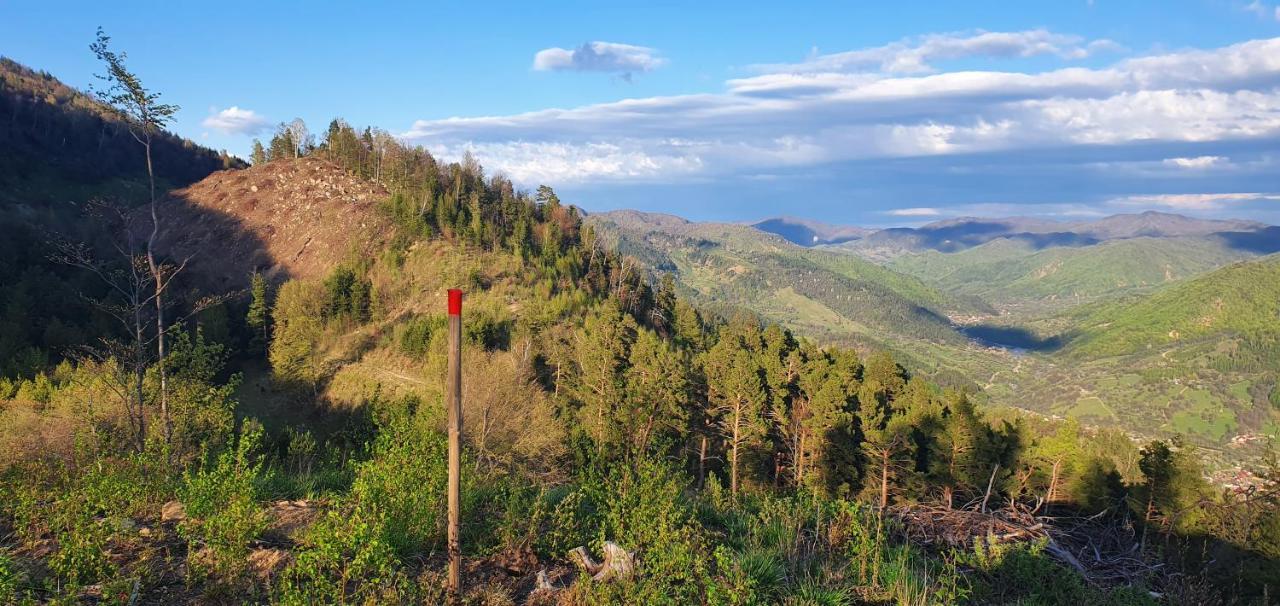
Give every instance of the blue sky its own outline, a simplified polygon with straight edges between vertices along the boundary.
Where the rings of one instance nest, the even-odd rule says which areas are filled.
[[[749,220],[782,214],[864,225],[911,224],[960,215],[1036,215],[1071,219],[1146,209],[1280,221],[1280,0],[1150,2],[860,3],[402,3],[190,3],[0,2],[0,53],[84,88],[98,69],[87,47],[99,25],[105,28],[146,83],[183,108],[173,130],[204,144],[246,156],[252,136],[269,137],[271,125],[300,116],[317,132],[335,115],[357,125],[375,125],[453,160],[469,149],[491,170],[500,170],[528,189],[545,182],[588,210],[635,208],[717,220]]]

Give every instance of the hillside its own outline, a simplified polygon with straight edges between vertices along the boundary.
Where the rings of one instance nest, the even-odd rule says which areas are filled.
[[[103,282],[83,272],[52,261],[55,240],[101,245],[109,257],[117,254],[104,240],[110,231],[103,222],[87,215],[85,202],[103,200],[128,207],[147,199],[146,172],[143,151],[124,126],[94,98],[66,85],[49,73],[35,70],[0,56],[0,234],[0,318],[0,375],[32,375],[46,362],[59,360],[65,353],[112,325],[109,319],[83,302],[106,295]],[[186,186],[219,170],[245,166],[242,161],[162,131],[155,137],[155,168],[160,188]]]
[[[145,177],[145,167],[141,149],[119,118],[105,109],[96,98],[66,85],[47,72],[36,71],[0,55],[0,204],[37,208],[51,202],[83,201],[89,194],[126,193],[129,186],[119,184]],[[215,170],[244,167],[244,161],[163,131],[153,142],[155,170],[159,179],[170,187],[181,187],[199,180]]]
[[[1209,339],[1239,339],[1244,341],[1243,349],[1270,348],[1268,358],[1274,358],[1280,351],[1274,347],[1280,340],[1280,256],[1271,256],[1259,260],[1237,263],[1188,281],[1165,288],[1145,297],[1109,303],[1076,311],[1076,332],[1067,349],[1074,356],[1109,356],[1130,354],[1154,348],[1162,348]]]
[[[280,160],[247,169],[217,172],[191,186],[171,191],[161,205],[159,250],[176,260],[191,258],[187,268],[211,291],[246,288],[250,273],[259,270],[275,281],[295,278],[321,278],[345,260],[364,258],[378,250],[388,234],[389,220],[376,208],[388,195],[384,187],[354,176],[336,164],[315,156],[294,160]]]
[[[886,264],[889,268],[916,277],[945,291],[978,297],[999,307],[1036,304],[1040,307],[1061,308],[1119,294],[1153,289],[1167,283],[1194,276],[1233,262],[1254,257],[1252,253],[1235,248],[1214,237],[1184,237],[1138,237],[1104,242],[1091,246],[1038,248],[1022,239],[999,238],[956,253],[926,252],[899,256]]]
[[[965,339],[951,327],[947,313],[975,313],[975,307],[968,301],[954,300],[915,279],[848,255],[800,247],[778,236],[766,235],[744,225],[690,222],[674,217],[626,211],[590,215],[587,222],[598,230],[605,242],[624,254],[634,256],[655,270],[673,272],[685,292],[701,303],[724,310],[746,307],[767,318],[827,339],[858,337],[865,343],[886,343],[901,338],[961,344]]]

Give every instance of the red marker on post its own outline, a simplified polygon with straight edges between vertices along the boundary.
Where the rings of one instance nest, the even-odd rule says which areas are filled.
[[[451,604],[460,604],[462,592],[460,533],[460,440],[462,429],[461,387],[462,293],[461,289],[448,289],[448,362],[446,382],[446,402],[448,428],[447,547],[449,559],[448,584],[448,595]]]

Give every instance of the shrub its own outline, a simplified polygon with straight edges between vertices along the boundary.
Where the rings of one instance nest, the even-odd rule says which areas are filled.
[[[247,421],[235,446],[222,452],[213,464],[187,474],[179,496],[185,507],[188,518],[179,526],[179,533],[190,543],[190,552],[195,553],[202,547],[208,549],[208,559],[189,558],[189,572],[197,577],[210,576],[229,583],[244,574],[250,542],[266,530],[267,519],[258,505],[257,485],[262,472],[262,464],[257,453],[264,430],[255,422]]]
[[[396,343],[404,354],[417,359],[425,358],[430,351],[433,336],[441,332],[446,326],[446,320],[443,316],[435,315],[417,315],[396,328]]]
[[[406,603],[412,592],[412,583],[397,569],[398,563],[394,549],[386,539],[385,520],[377,511],[331,510],[303,536],[294,562],[282,573],[276,597],[277,603],[290,606],[317,604],[380,603]]]

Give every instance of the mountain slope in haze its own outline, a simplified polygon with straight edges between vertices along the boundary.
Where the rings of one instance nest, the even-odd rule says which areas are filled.
[[[966,301],[956,301],[915,279],[845,254],[803,248],[774,235],[766,235],[745,225],[688,222],[680,218],[629,211],[592,214],[587,219],[608,245],[616,246],[620,253],[636,257],[653,269],[675,273],[680,284],[700,302],[725,310],[746,307],[770,319],[806,328],[810,334],[853,336],[879,341],[903,338],[962,344],[965,339],[950,325],[946,313],[974,313],[974,306]]]
[[[917,277],[945,291],[978,297],[999,307],[1017,304],[1036,303],[1046,307],[1059,308],[1125,293],[1151,289],[1167,283],[1197,275],[1224,265],[1254,257],[1252,253],[1227,245],[1216,237],[1136,237],[1103,242],[1092,246],[1038,248],[1022,239],[1000,238],[956,253],[926,252],[899,256],[886,263],[889,268]]]
[[[160,207],[161,230],[159,249],[174,259],[190,259],[187,268],[211,289],[236,289],[246,287],[251,272],[260,271],[273,279],[322,277],[346,260],[362,257],[380,247],[390,226],[384,214],[374,211],[389,194],[375,183],[353,176],[335,163],[313,156],[294,160],[279,160],[241,170],[217,172],[191,186],[170,192]]]
[[[760,221],[751,225],[756,229],[777,235],[795,244],[802,246],[832,245],[860,239],[876,230],[854,226],[834,225],[806,219],[791,217],[777,217]]]
[[[959,252],[998,239],[1017,240],[1034,249],[1068,246],[1088,246],[1111,240],[1145,237],[1209,236],[1215,234],[1251,234],[1267,229],[1267,225],[1250,221],[1196,219],[1174,214],[1148,211],[1143,213],[1116,215],[1094,221],[1080,222],[1062,222],[1022,217],[989,219],[985,218],[961,218],[934,222],[918,228],[891,228],[878,231],[858,240],[838,245],[839,249],[877,260],[888,260],[907,253],[932,250],[942,252]],[[1276,243],[1274,250],[1251,250],[1264,253],[1280,251],[1280,243]]]

